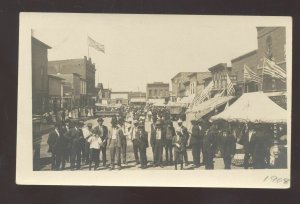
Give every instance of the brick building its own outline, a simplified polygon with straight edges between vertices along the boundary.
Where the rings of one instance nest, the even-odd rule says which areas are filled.
[[[282,80],[276,79],[268,75],[262,75],[263,68],[264,64],[264,58],[266,58],[275,61],[276,64],[285,70],[286,68],[286,59],[285,52],[286,38],[285,27],[257,27],[257,42],[258,46],[257,50],[252,51],[236,58],[231,60],[232,66],[232,72],[237,75],[237,79],[238,89],[242,89],[244,81],[244,66],[245,64],[254,72],[261,77],[263,76],[263,85],[253,82],[246,82],[243,92],[249,92],[261,90],[265,92],[280,92],[286,90],[286,83],[282,82]]]
[[[48,112],[48,75],[47,70],[48,64],[48,49],[52,48],[39,40],[33,37],[31,37],[32,68],[32,110],[33,114],[44,114],[47,110]]]
[[[231,60],[232,70],[232,74],[233,74],[237,76],[237,82],[236,91],[240,93],[257,91],[261,89],[261,85],[255,82],[251,82],[245,81],[245,85],[244,82],[244,67],[245,65],[250,68],[253,72],[257,73],[258,63],[258,59],[257,50],[254,50],[250,52]]]
[[[286,70],[286,55],[285,51],[286,43],[286,31],[285,27],[257,27],[257,33],[258,53],[257,51],[258,63],[260,68],[258,71],[261,76],[264,61],[263,58],[265,57],[274,61],[277,65]],[[263,92],[267,92],[286,91],[286,83],[285,83],[278,79],[273,78],[268,75],[263,75]]]
[[[233,73],[232,72],[232,67],[228,67],[226,63],[220,63],[208,69],[211,73],[213,84],[213,88],[211,92],[212,96],[213,96],[218,93],[220,93],[227,88],[227,73],[231,80],[231,81],[235,87],[237,80],[237,76]]]
[[[55,74],[59,73],[64,74],[69,74],[76,73],[80,75],[82,79],[81,82],[81,86],[84,88],[82,89],[87,91],[85,95],[81,94],[81,105],[88,104],[92,105],[93,103],[93,97],[95,97],[97,93],[96,94],[95,85],[95,73],[96,71],[94,62],[93,64],[90,57],[88,60],[86,56],[83,57],[85,58],[75,59],[62,60],[54,61],[49,61],[48,64],[48,73],[51,74]]]
[[[180,72],[174,76],[171,80],[172,84],[172,94],[174,97],[178,97],[180,98],[192,95],[196,95],[201,93],[200,92],[204,89],[204,81],[203,79],[208,77],[212,74],[209,72]]]
[[[169,97],[169,83],[157,82],[153,82],[155,83],[148,83],[146,86],[146,98],[149,99],[164,99],[168,97]]]

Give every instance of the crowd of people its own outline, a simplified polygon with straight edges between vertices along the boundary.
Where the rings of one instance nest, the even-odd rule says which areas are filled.
[[[94,168],[95,171],[100,165],[100,155],[103,167],[111,169],[122,169],[122,167],[127,165],[127,140],[132,142],[133,153],[135,165],[139,165],[143,170],[150,166],[162,168],[167,165],[174,165],[174,169],[182,169],[189,164],[189,160],[187,150],[191,148],[193,167],[196,168],[204,165],[206,169],[214,169],[214,158],[218,156],[223,158],[224,166],[225,169],[230,169],[232,165],[232,161],[237,149],[235,145],[239,144],[243,145],[244,157],[243,165],[246,170],[251,166],[256,169],[269,168],[274,165],[275,159],[278,164],[278,150],[272,146],[274,139],[272,129],[261,124],[244,124],[242,127],[224,122],[216,122],[212,123],[202,119],[190,121],[193,127],[189,130],[183,125],[183,121],[179,119],[175,129],[167,111],[168,110],[149,107],[122,107],[118,116],[114,116],[111,120],[111,127],[103,126],[103,118],[97,118],[98,125],[93,128],[91,122],[85,125],[83,121],[71,122],[68,118],[64,121],[55,123],[55,128],[49,135],[48,142],[49,150],[52,154],[52,170],[64,170],[67,162],[69,162],[71,170],[80,169],[83,164],[88,165],[90,170]],[[151,111],[151,128],[149,132],[145,130],[145,121],[149,119],[148,114]],[[149,162],[147,156],[147,148],[151,147],[153,157],[153,161]],[[285,126],[280,126],[277,134],[281,136],[286,134]],[[287,139],[279,140],[279,147],[284,147]],[[110,160],[109,165],[107,165],[107,148],[110,155]]]
[[[51,110],[47,112],[42,115],[43,119],[43,122],[49,124],[53,124],[57,122],[63,122],[68,119],[78,119],[82,117],[93,117],[95,112],[94,108],[90,106],[85,106],[87,107],[75,107],[71,109],[72,108],[63,108],[57,111]]]

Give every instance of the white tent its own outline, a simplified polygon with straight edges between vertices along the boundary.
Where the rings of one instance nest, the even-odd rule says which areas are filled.
[[[251,93],[245,93],[234,103],[221,113],[217,115],[211,117],[211,121],[220,120],[225,120],[231,122],[242,122],[265,123],[286,123],[288,115],[286,110],[285,110],[279,106],[270,99],[262,92],[253,92]]]

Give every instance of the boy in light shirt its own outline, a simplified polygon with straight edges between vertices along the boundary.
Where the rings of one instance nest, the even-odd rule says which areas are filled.
[[[89,135],[87,138],[88,143],[90,143],[90,151],[89,170],[91,170],[92,162],[96,163],[95,164],[94,169],[95,170],[98,168],[100,159],[99,158],[100,148],[102,144],[102,141],[99,135],[95,134],[95,132],[92,133],[94,134]]]

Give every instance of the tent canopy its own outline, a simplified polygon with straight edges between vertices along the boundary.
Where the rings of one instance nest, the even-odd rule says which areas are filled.
[[[288,115],[286,110],[283,109],[266,96],[263,92],[253,92],[251,93],[245,93],[234,103],[224,111],[217,115],[211,117],[211,121],[222,120],[233,122],[241,122],[264,123],[286,123]]]

